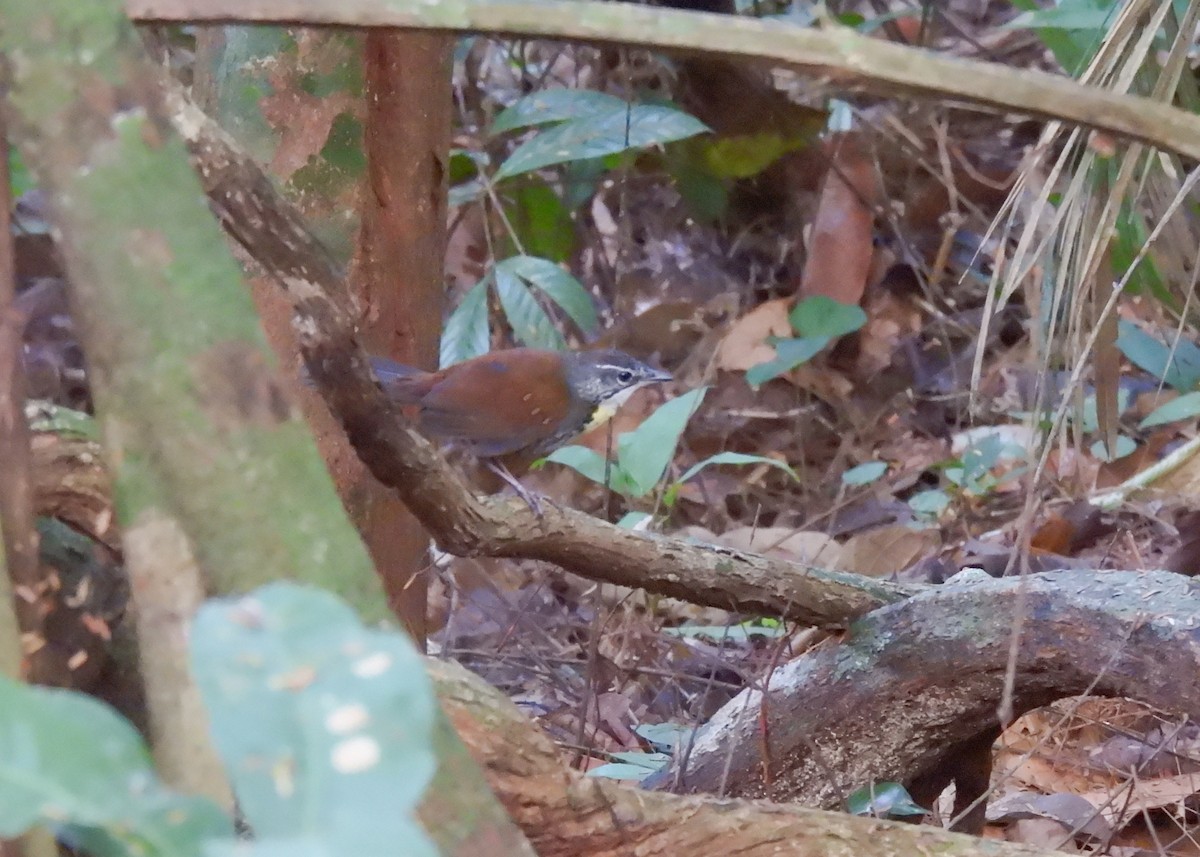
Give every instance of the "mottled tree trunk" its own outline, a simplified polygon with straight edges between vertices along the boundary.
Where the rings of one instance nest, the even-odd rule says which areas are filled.
[[[367,157],[366,184],[361,198],[359,243],[352,278],[365,305],[364,344],[369,350],[427,370],[437,368],[439,337],[443,314],[443,274],[446,232],[446,200],[452,105],[451,77],[452,37],[419,31],[371,30],[366,37],[364,51],[366,114],[364,140]],[[370,479],[376,490],[359,523],[383,581],[390,605],[420,645],[426,634],[427,554],[429,535],[393,492]]]

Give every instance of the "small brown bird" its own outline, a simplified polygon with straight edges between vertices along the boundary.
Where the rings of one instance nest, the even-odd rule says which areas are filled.
[[[484,462],[538,511],[537,505],[512,474],[512,469],[524,469],[537,458],[542,458],[580,434],[606,422],[634,391],[647,384],[669,381],[671,376],[619,351],[570,352],[527,348],[517,348],[486,354],[435,372],[426,372],[382,358],[372,358],[372,366],[385,392],[398,404],[418,406],[417,425],[424,433],[468,450]]]

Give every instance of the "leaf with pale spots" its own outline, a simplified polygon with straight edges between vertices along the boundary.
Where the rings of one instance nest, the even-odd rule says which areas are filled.
[[[435,769],[431,738],[435,710],[432,689],[416,651],[403,635],[364,628],[349,607],[327,592],[279,582],[240,599],[210,602],[198,614],[191,640],[191,666],[208,708],[215,742],[226,765],[240,805],[259,838],[255,851],[282,845],[314,854],[395,855],[396,842],[404,842],[406,854],[420,855],[437,853],[411,815]]]
[[[97,855],[163,855],[201,855],[206,842],[233,835],[232,824],[216,805],[206,799],[172,794],[156,778],[148,752],[134,728],[104,703],[71,691],[32,687],[0,677],[0,836],[14,837],[39,824],[52,828],[60,839],[76,848]]]

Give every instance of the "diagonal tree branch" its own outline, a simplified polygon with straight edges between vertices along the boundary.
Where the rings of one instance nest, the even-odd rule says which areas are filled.
[[[1151,99],[1113,93],[1041,71],[1014,69],[998,64],[944,56],[859,35],[846,27],[809,28],[773,21],[664,9],[617,2],[494,2],[487,0],[222,0],[125,0],[126,11],[136,20],[184,22],[217,21],[322,24],[355,27],[387,26],[518,35],[651,47],[754,60],[790,67],[844,90],[861,90],[876,95],[934,98],[1065,122],[1106,132],[1200,159],[1200,117]]]
[[[405,421],[372,380],[357,340],[343,276],[319,242],[308,233],[299,214],[276,191],[256,163],[174,85],[169,85],[167,101],[173,121],[189,147],[203,184],[227,231],[292,295],[297,311],[296,327],[310,373],[364,461],[380,481],[394,488],[443,549],[461,556],[521,557],[548,561],[590,578],[676,597],[696,603],[762,615],[781,616],[812,625],[837,625],[918,591],[912,587],[804,566],[724,548],[630,532],[568,509],[548,508],[540,521],[523,505],[476,497],[438,451]]]
[[[459,477],[411,427],[401,423],[367,373],[340,274],[294,213],[277,197],[253,163],[175,94],[176,125],[189,141],[207,188],[228,229],[289,290],[297,310],[297,327],[309,370],[365,462],[380,480],[396,488],[444,549],[456,554],[538,558],[587,576],[706,604],[823,625],[839,624],[913,593],[912,588],[794,565],[725,549],[633,534],[568,511],[552,509],[540,523],[522,510],[473,497]],[[758,57],[796,66],[848,86],[957,98],[1047,116],[1058,116],[1200,156],[1200,118],[1157,103],[1111,94],[1051,75],[945,58],[856,36],[847,31],[824,32],[750,20],[608,3],[371,2],[364,0],[327,3],[274,0],[192,2],[188,0],[126,0],[130,15],[151,20],[244,20],[511,32],[711,51],[725,56]]]

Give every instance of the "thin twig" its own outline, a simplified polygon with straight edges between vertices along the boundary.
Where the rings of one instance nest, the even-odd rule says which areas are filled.
[[[16,297],[7,148],[5,142],[0,150],[0,461],[4,461],[4,472],[0,484],[0,521],[9,578],[12,585],[13,607],[20,632],[20,649],[13,655],[23,671],[28,669],[28,657],[44,644],[41,607],[43,598],[39,556],[39,537],[35,524],[30,456],[30,432],[24,412],[25,390],[23,367],[23,336],[24,320],[14,305]],[[9,652],[4,652],[5,670],[10,669]],[[0,124],[0,141],[5,140],[4,129]]]

